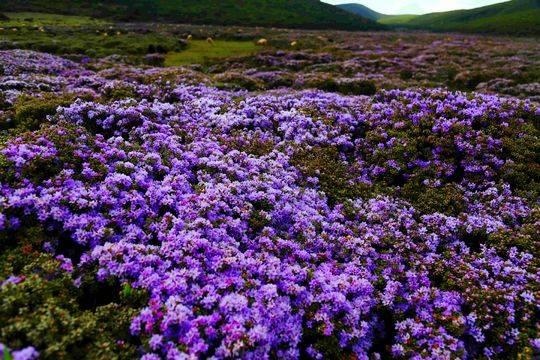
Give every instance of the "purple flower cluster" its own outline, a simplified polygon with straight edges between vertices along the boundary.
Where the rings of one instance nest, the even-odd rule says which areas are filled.
[[[67,94],[75,94],[79,97],[90,99],[97,99],[101,97],[108,99],[115,97],[115,92],[121,91],[124,97],[155,99],[163,99],[179,84],[207,84],[211,82],[203,74],[184,68],[138,68],[126,65],[114,66],[108,63],[101,64],[99,61],[95,66],[98,70],[90,70],[77,63],[53,55],[24,50],[0,51],[0,118],[5,117],[2,101],[11,106],[23,95],[35,97],[41,97],[45,94],[54,94],[59,96]]]
[[[130,332],[144,341],[144,359],[217,358],[285,358],[343,356],[367,359],[373,356],[444,359],[453,358],[497,357],[519,346],[538,346],[537,320],[540,297],[538,262],[528,248],[514,244],[500,246],[495,240],[507,236],[537,236],[538,214],[538,202],[510,176],[524,160],[509,147],[509,140],[523,139],[524,146],[539,142],[528,120],[540,114],[533,104],[494,96],[436,90],[379,92],[375,97],[351,97],[315,91],[298,92],[283,90],[253,94],[217,90],[203,86],[182,86],[148,91],[152,86],[134,82],[130,83],[139,98],[100,103],[80,100],[60,109],[47,126],[6,141],[0,152],[10,176],[0,182],[0,231],[15,231],[32,218],[53,233],[65,235],[84,250],[81,257],[69,259],[60,242],[47,244],[68,271],[97,264],[97,281],[115,279],[149,293],[149,303],[132,321]],[[423,193],[452,190],[452,209],[434,209],[407,196],[412,183]],[[346,189],[367,189],[364,193],[333,194],[340,189],[328,187],[327,166],[344,167],[346,178],[339,182]],[[322,161],[312,173],[309,154],[334,154],[331,162]],[[90,84],[94,77],[76,79]]]
[[[7,347],[0,343],[0,356],[4,359],[10,358],[14,360],[34,360],[39,358],[39,354],[34,347],[28,347],[20,350],[10,351]]]
[[[23,74],[44,74],[57,75],[78,68],[78,65],[72,61],[48,54],[39,52],[24,50],[6,50],[0,51],[0,55],[3,75],[8,76]]]

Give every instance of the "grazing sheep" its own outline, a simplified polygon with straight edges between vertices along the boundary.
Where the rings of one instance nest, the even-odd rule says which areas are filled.
[[[268,40],[264,38],[261,38],[261,39],[257,41],[257,45],[264,46],[266,46],[268,44]]]
[[[193,39],[193,37],[190,33],[187,37],[188,42],[189,41]]]
[[[291,47],[296,47],[298,43],[296,42],[298,41],[292,41],[290,44]]]
[[[212,37],[209,37],[206,39],[207,43],[213,45],[214,43],[214,39],[213,41]]]

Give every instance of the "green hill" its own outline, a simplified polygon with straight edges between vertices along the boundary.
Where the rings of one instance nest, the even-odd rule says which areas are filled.
[[[420,15],[407,14],[403,14],[401,15],[389,15],[382,18],[377,21],[380,23],[386,25],[395,26],[399,26],[407,23],[413,19],[419,16]]]
[[[506,34],[517,35],[540,35],[540,0],[515,0],[507,2],[468,10],[460,10],[422,15],[414,18],[403,24],[409,27],[439,31],[453,31]]]
[[[384,14],[379,13],[363,5],[355,3],[350,3],[344,4],[337,5],[337,7],[354,14],[370,19],[376,21],[388,16]]]
[[[374,30],[384,28],[384,26],[331,5],[323,3],[318,0],[106,0],[0,0],[0,11],[20,12],[25,11],[90,16],[98,18],[106,18],[119,21],[139,21],[143,22],[158,21],[180,23],[257,26],[297,28],[355,30]]]
[[[409,21],[418,16],[419,15],[389,15],[380,13],[373,10],[366,6],[360,4],[354,3],[349,3],[347,4],[341,4],[336,6],[340,8],[349,12],[378,22],[381,24],[386,24],[397,25],[402,24]]]

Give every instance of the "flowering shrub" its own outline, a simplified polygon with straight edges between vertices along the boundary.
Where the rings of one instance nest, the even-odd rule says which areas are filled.
[[[11,276],[1,285],[0,292],[3,301],[0,307],[0,316],[5,325],[0,332],[3,340],[15,348],[31,342],[38,349],[41,357],[48,358],[82,358],[87,357],[100,358],[111,357],[129,359],[137,356],[136,343],[130,335],[128,330],[131,318],[137,314],[138,300],[132,294],[125,295],[116,289],[121,286],[113,282],[98,284],[94,283],[89,271],[83,276],[77,276],[78,270],[74,269],[71,260],[61,255],[55,257],[41,254],[35,260],[27,264],[19,271],[17,276]],[[17,352],[12,353],[13,359],[37,359],[37,353],[26,349],[27,357],[18,357]],[[16,251],[12,251],[9,258],[16,263],[24,261]],[[28,253],[28,248],[18,250],[26,253],[26,257],[38,252]],[[116,290],[118,297],[110,297]]]
[[[278,90],[258,93],[220,90],[202,85],[158,85],[89,73],[86,78],[59,75],[58,94],[74,87],[86,88],[93,97],[63,105],[28,132],[15,132],[0,146],[0,226],[3,260],[2,304],[0,341],[17,348],[33,345],[47,358],[98,351],[106,357],[141,355],[146,360],[165,358],[404,358],[505,358],[532,355],[539,350],[538,205],[540,138],[534,123],[540,112],[533,103],[497,96],[435,90],[383,90],[371,97],[309,91]],[[96,83],[113,84],[116,80],[131,91],[116,97]],[[40,255],[31,261],[21,256],[23,251]],[[62,331],[74,335],[65,341],[57,340]],[[54,312],[63,313],[59,322]]]

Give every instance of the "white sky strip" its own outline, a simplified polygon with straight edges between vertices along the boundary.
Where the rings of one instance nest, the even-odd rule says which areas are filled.
[[[321,0],[324,2],[336,5],[336,4],[351,3],[359,3],[368,7],[378,12],[386,14],[420,14],[461,9],[469,9],[493,4],[497,3],[506,2],[506,0],[347,0]]]

